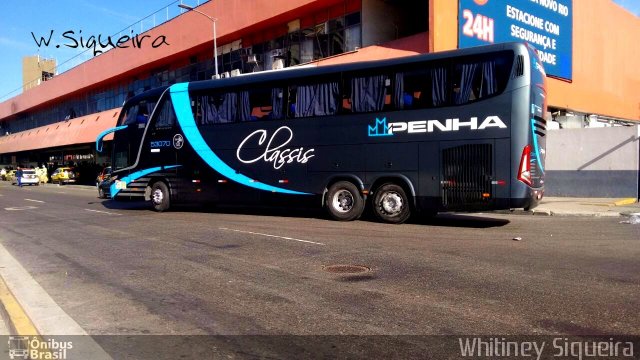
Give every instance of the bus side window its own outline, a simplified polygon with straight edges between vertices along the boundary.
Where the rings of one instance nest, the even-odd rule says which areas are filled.
[[[432,86],[436,86],[436,84],[432,84],[431,77],[429,73],[429,69],[421,69],[419,70],[412,70],[395,74],[395,79],[393,97],[394,107],[398,109],[414,109],[431,107],[436,106],[430,95],[433,93]]]
[[[159,108],[154,115],[155,125],[154,125],[156,129],[167,128],[172,128],[175,124],[176,116],[173,107],[172,103],[169,99],[165,99],[161,104]]]
[[[249,95],[247,91],[240,91],[238,92],[210,93],[201,95],[201,98],[199,111],[201,119],[200,125],[208,125],[230,123],[244,119],[249,119],[250,115],[250,110]]]
[[[283,119],[283,112],[284,94],[283,89],[278,87],[270,88],[255,88],[250,91],[251,112],[249,120],[256,120],[261,119],[265,120],[274,119]]]
[[[501,91],[496,73],[496,60],[469,59],[471,60],[456,64],[454,74],[453,99],[456,105],[460,105],[491,96]]]
[[[297,86],[295,85],[291,85],[286,88],[285,94],[286,92],[287,96],[287,100],[286,107],[287,118],[295,118],[296,116],[296,102]]]
[[[349,102],[351,105],[351,110],[356,113],[367,112],[380,111],[384,110],[385,106],[390,104],[391,98],[389,95],[391,82],[388,76],[384,75],[370,75],[366,76],[354,76],[345,81],[349,87]]]
[[[294,113],[296,118],[304,117],[336,115],[341,100],[338,81],[332,81],[314,82],[296,86],[295,106]]]

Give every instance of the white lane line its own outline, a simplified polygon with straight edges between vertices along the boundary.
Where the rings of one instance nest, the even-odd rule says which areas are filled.
[[[223,230],[236,232],[250,234],[255,235],[259,235],[268,237],[279,238],[281,239],[294,241],[313,244],[325,246],[327,244],[312,241],[293,238],[269,234],[254,232],[249,231],[245,231],[234,229],[225,228],[221,227],[220,230]]]
[[[19,207],[12,207],[4,208],[5,210],[9,211],[13,211],[30,210],[37,209],[37,207],[33,206],[23,206]]]
[[[84,210],[92,212],[107,214],[112,215],[121,215],[123,214],[109,212],[96,210],[88,209],[84,209]]]
[[[23,200],[28,201],[39,203],[44,203],[46,202],[38,200],[30,199],[25,198],[25,199]]]

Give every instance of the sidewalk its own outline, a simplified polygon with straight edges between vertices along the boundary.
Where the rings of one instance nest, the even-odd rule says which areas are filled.
[[[553,216],[614,216],[627,216],[632,213],[640,213],[640,204],[633,198],[620,199],[610,198],[580,198],[558,197],[545,197],[536,208],[529,211],[519,210],[513,211],[512,213]]]

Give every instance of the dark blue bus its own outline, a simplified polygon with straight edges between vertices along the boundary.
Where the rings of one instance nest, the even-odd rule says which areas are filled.
[[[136,197],[149,199],[157,211],[164,211],[177,203],[206,202],[239,204],[262,203],[276,199],[286,202],[298,198],[315,199],[336,220],[357,220],[368,206],[380,221],[402,224],[413,213],[434,214],[441,211],[473,211],[534,207],[543,196],[546,123],[546,76],[534,48],[522,43],[507,43],[396,59],[317,67],[303,67],[249,74],[228,78],[177,84],[152,90],[128,100],[123,107],[117,127],[107,132],[114,132],[112,161],[113,173],[105,191],[113,199]]]

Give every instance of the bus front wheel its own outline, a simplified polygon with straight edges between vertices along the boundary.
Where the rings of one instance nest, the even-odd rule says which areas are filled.
[[[357,219],[362,215],[364,208],[364,201],[357,187],[349,181],[338,181],[330,187],[326,196],[325,205],[331,217],[336,220],[345,221],[349,221]]]
[[[372,205],[373,211],[377,218],[384,222],[396,224],[400,224],[408,220],[411,214],[409,201],[402,187],[392,183],[388,183],[379,187],[374,194]]]
[[[153,207],[156,211],[161,212],[168,210],[170,206],[170,197],[169,190],[166,184],[162,182],[157,182],[152,185],[151,190],[151,200]]]

